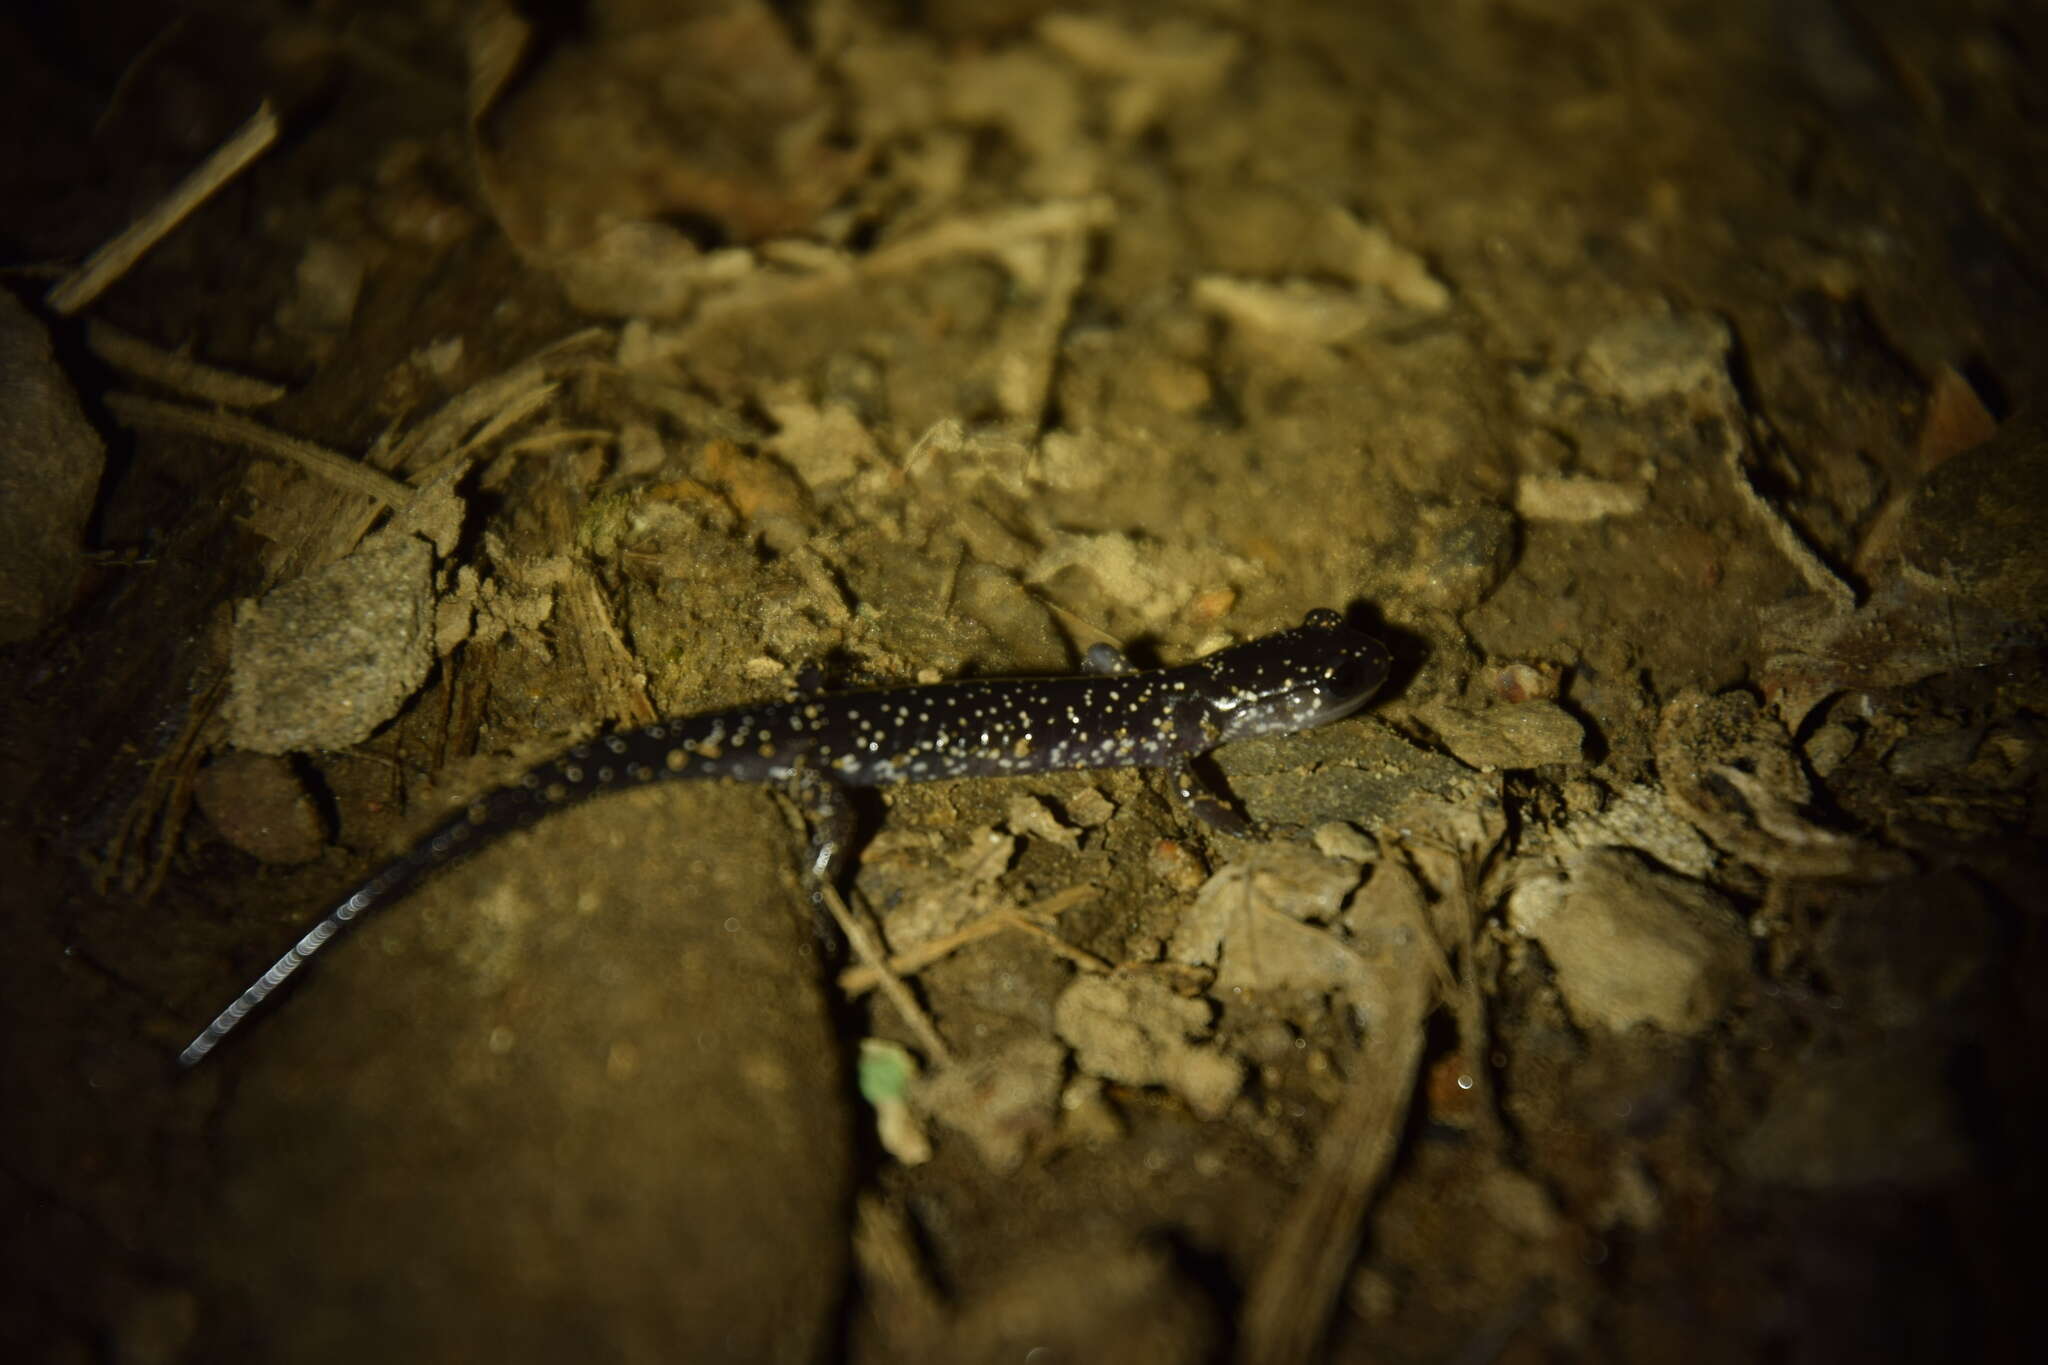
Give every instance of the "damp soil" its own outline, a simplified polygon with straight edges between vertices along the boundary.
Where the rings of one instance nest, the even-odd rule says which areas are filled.
[[[1055,3],[591,5],[544,24],[489,6],[38,6],[0,20],[4,274],[108,448],[92,513],[49,552],[76,592],[6,646],[0,901],[0,1353],[19,1361],[450,1359],[1843,1360],[2025,1358],[2041,1327],[2020,1274],[2037,1210],[2048,674],[2040,495],[2048,488],[2048,287],[2041,14],[1991,0],[1951,13],[1903,3],[1059,5]],[[606,731],[803,692],[1073,670],[1101,642],[1150,667],[1293,625],[1320,607],[1382,636],[1398,665],[1370,710],[1315,732],[1225,747],[1204,768],[1252,824],[1214,830],[1155,772],[1118,771],[906,786],[863,800],[852,912],[889,954],[900,990],[813,918],[800,810],[745,787],[658,784],[578,805],[449,869],[348,937],[195,1069],[177,1050],[335,901],[469,797]],[[283,137],[79,314],[46,307],[48,285],[161,196],[268,98]],[[377,473],[382,502],[263,442],[137,419],[136,392],[217,419],[215,402],[129,370],[91,329],[104,326],[282,391],[242,417]]]

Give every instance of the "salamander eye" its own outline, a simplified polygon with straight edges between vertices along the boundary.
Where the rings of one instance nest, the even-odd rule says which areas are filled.
[[[1362,659],[1348,658],[1332,668],[1326,676],[1328,689],[1334,693],[1347,696],[1373,690],[1378,683],[1374,673]]]

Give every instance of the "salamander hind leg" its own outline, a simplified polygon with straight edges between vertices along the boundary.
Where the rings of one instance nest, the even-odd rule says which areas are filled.
[[[801,765],[778,785],[804,816],[811,840],[804,864],[804,882],[812,900],[817,936],[829,948],[836,948],[840,937],[824,900],[826,892],[838,892],[849,869],[857,832],[855,808],[845,786],[827,771]]]

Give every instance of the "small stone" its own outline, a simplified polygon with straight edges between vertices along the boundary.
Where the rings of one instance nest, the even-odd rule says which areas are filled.
[[[960,572],[954,584],[955,605],[961,614],[988,631],[1007,666],[1022,671],[1057,671],[1068,667],[1069,653],[1067,643],[1043,601],[1024,588],[1012,572],[991,564],[968,564]]]
[[[1885,768],[1904,784],[1928,783],[1952,774],[1969,763],[1976,749],[1980,736],[1975,727],[1960,727],[1912,735],[1895,745],[1885,759]]]
[[[763,405],[780,430],[767,444],[768,451],[790,467],[813,495],[827,494],[855,476],[863,466],[880,458],[874,439],[851,405],[843,402],[812,403],[792,381],[773,386],[760,396]]]
[[[1727,383],[1725,359],[1733,341],[1726,323],[1702,313],[1638,317],[1610,325],[1590,341],[1580,361],[1579,376],[1591,387],[1625,403],[1642,404],[1663,397],[1716,392]]]
[[[1133,1086],[1161,1085],[1179,1095],[1197,1115],[1206,1118],[1220,1117],[1243,1084],[1242,1063],[1215,1047],[1195,1043],[1211,1031],[1211,1006],[1205,1001],[1179,996],[1164,980],[1145,976],[1083,976],[1070,985],[1054,1005],[1055,1030],[1074,1049],[1077,1066],[1091,1074]]]
[[[283,585],[238,611],[232,640],[231,693],[225,710],[233,745],[260,753],[346,747],[366,738],[392,716],[426,677],[433,660],[432,550],[416,536],[386,532],[369,539],[349,557]]]
[[[1515,507],[1518,514],[1530,521],[1585,523],[1640,513],[1647,504],[1648,490],[1642,483],[1612,481],[1576,475],[1524,475],[1516,482]]]
[[[1386,310],[1356,290],[1296,279],[1273,283],[1216,275],[1200,277],[1193,286],[1193,300],[1199,307],[1251,332],[1313,344],[1334,345],[1358,334],[1381,319]]]
[[[1564,1220],[1549,1192],[1536,1180],[1520,1172],[1504,1168],[1494,1168],[1479,1176],[1477,1193],[1497,1223],[1525,1242],[1543,1242],[1557,1237],[1565,1228]]]
[[[1021,794],[1011,798],[1006,813],[1006,824],[1014,834],[1038,837],[1070,851],[1078,848],[1078,831],[1062,823],[1058,815],[1046,801],[1033,795]]]
[[[2041,622],[2048,615],[2048,552],[2039,533],[2040,509],[2048,503],[2048,419],[2030,414],[2011,419],[1988,441],[1939,465],[1913,491],[1901,543],[1902,572],[1912,581],[1948,600],[1953,596],[2018,622]]]
[[[1148,1365],[1195,1365],[1227,1356],[1227,1339],[1211,1294],[1155,1237],[1140,1244],[1120,1233],[1105,1235],[1095,1230],[1104,1220],[1080,1216],[1060,1225],[1053,1245],[1015,1251],[1009,1264],[996,1263],[983,1288],[943,1316],[945,1336],[928,1349],[884,1354],[891,1358],[979,1362],[1143,1361]]]
[[[198,774],[193,795],[203,814],[227,842],[268,864],[297,865],[316,859],[326,846],[326,832],[317,807],[289,763],[277,756],[234,751],[213,760]]]
[[[1831,722],[1818,727],[1802,746],[1807,762],[1817,776],[1825,778],[1853,753],[1858,743],[1857,732],[1845,724]]]
[[[1416,604],[1455,614],[1469,609],[1485,600],[1504,578],[1514,560],[1517,528],[1514,514],[1500,506],[1428,502],[1418,504],[1406,527],[1405,542],[1397,551],[1409,567],[1397,576],[1400,588],[1414,597]]]
[[[1426,316],[1446,312],[1452,303],[1450,289],[1432,273],[1422,255],[1399,243],[1380,225],[1362,222],[1345,209],[1332,209],[1325,227],[1334,248],[1332,266],[1361,287],[1378,287],[1398,306]]]
[[[1088,1146],[1100,1146],[1119,1140],[1125,1135],[1125,1126],[1105,1093],[1106,1087],[1100,1078],[1089,1076],[1075,1076],[1061,1093],[1059,1105],[1062,1116],[1059,1135],[1067,1142]]]
[[[1319,989],[1333,988],[1347,978],[1353,962],[1338,942],[1314,931],[1298,938],[1285,932],[1303,922],[1326,923],[1335,918],[1360,880],[1360,867],[1294,844],[1278,843],[1259,847],[1216,872],[1201,889],[1194,906],[1181,916],[1168,950],[1171,961],[1209,966],[1228,956],[1226,945],[1241,947],[1249,961],[1235,964],[1253,976],[1240,984],[1262,989],[1304,984]]]
[[[1066,813],[1074,823],[1085,829],[1097,828],[1111,820],[1116,812],[1116,804],[1098,789],[1092,787],[1082,790],[1066,802]]]
[[[1534,701],[1470,711],[1432,707],[1424,717],[1448,750],[1462,762],[1479,769],[1525,769],[1551,764],[1577,764],[1583,762],[1584,730],[1579,721],[1554,702]]]
[[[1155,843],[1148,858],[1148,867],[1152,874],[1176,892],[1191,892],[1202,885],[1207,877],[1207,869],[1200,855],[1182,841],[1162,838]]]
[[[1317,851],[1327,858],[1358,864],[1373,862],[1378,858],[1379,850],[1376,842],[1371,836],[1344,822],[1332,821],[1319,826],[1312,832],[1312,841]]]
[[[87,419],[39,321],[4,291],[0,291],[0,643],[28,639],[69,605],[84,567],[82,538],[104,465],[104,447]]]
[[[1624,1228],[1641,1232],[1654,1231],[1664,1220],[1663,1200],[1654,1179],[1638,1158],[1627,1157],[1618,1160],[1613,1171],[1613,1179],[1608,1191],[1595,1207],[1593,1213],[1596,1225],[1604,1229]]]
[[[1555,700],[1561,691],[1562,671],[1558,665],[1549,663],[1533,664],[1513,661],[1500,667],[1492,677],[1493,692],[1501,701],[1514,704],[1538,700]]]
[[[695,471],[705,482],[723,491],[744,519],[756,525],[777,520],[801,521],[807,508],[807,495],[799,479],[780,463],[750,454],[722,437],[708,440],[698,453]]]
[[[279,309],[278,324],[287,331],[315,334],[340,334],[348,329],[370,268],[373,249],[369,245],[316,237],[306,245],[294,273],[294,292]]]
[[[1714,849],[1692,824],[1671,809],[1661,790],[1647,782],[1633,785],[1616,793],[1611,801],[1601,801],[1597,787],[1589,791],[1568,783],[1564,790],[1573,814],[1560,831],[1565,845],[1580,851],[1603,847],[1623,847],[1636,850],[1666,868],[1689,877],[1705,877],[1718,860]]]
[[[1144,387],[1154,402],[1167,411],[1179,415],[1194,413],[1213,400],[1214,395],[1208,374],[1200,368],[1187,362],[1171,358],[1158,358],[1145,365],[1140,372]]]
[[[661,471],[668,458],[668,448],[657,428],[647,422],[631,422],[621,426],[618,435],[618,451],[614,474],[623,479],[643,479],[652,477]]]
[[[1748,947],[1741,920],[1722,898],[1703,884],[1656,870],[1629,852],[1595,848],[1570,860],[1563,876],[1526,879],[1508,898],[1508,920],[1513,929],[1539,942],[1555,968],[1558,987],[1575,1021],[1621,1031],[1643,1022],[1685,1036],[1703,1032],[1720,1015],[1744,973]]]
[[[1004,1173],[1018,1168],[1034,1145],[1053,1131],[1057,1117],[1067,1051],[1058,1043],[1041,1036],[1026,1036],[984,1055],[962,1061],[935,1074],[918,1089],[918,1102],[947,1125],[967,1135],[990,1168]]]

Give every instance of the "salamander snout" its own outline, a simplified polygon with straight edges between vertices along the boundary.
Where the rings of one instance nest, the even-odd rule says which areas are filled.
[[[1303,625],[1220,652],[1203,661],[1214,681],[1212,698],[1220,740],[1289,733],[1318,726],[1351,714],[1365,704],[1385,682],[1392,658],[1381,642],[1347,625],[1334,611],[1320,610],[1310,613]]]

